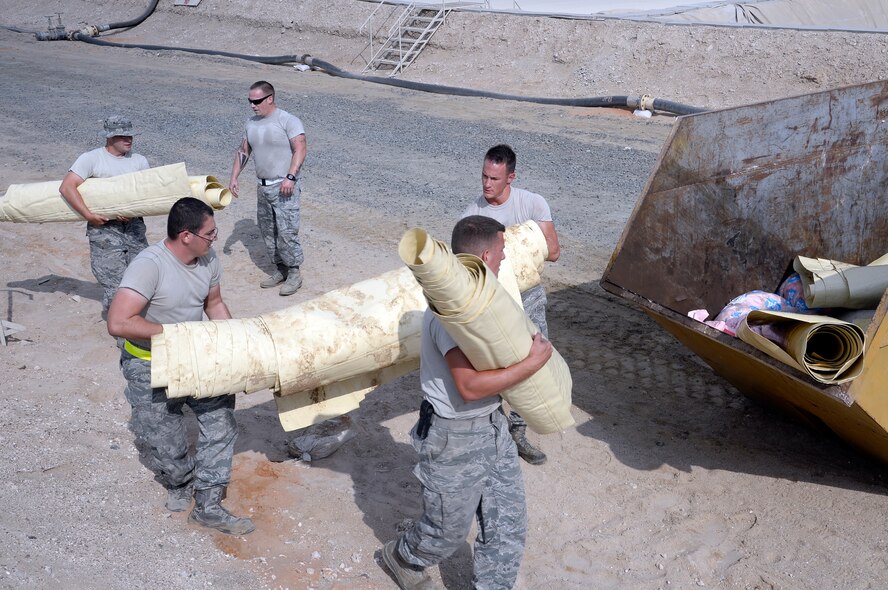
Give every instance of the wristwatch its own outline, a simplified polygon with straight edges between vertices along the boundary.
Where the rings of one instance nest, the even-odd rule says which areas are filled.
[[[292,174],[288,173],[285,178],[288,180],[295,182],[296,180],[296,176]]]

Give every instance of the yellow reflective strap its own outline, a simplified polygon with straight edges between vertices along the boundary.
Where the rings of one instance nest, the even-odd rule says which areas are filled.
[[[124,349],[133,356],[140,359],[145,360],[151,360],[151,354],[150,350],[146,350],[139,347],[135,345],[128,340],[125,340],[124,345]]]

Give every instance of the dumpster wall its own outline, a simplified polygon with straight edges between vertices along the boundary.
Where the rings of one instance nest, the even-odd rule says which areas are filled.
[[[600,282],[605,289],[635,302],[743,392],[824,424],[853,443],[888,461],[888,403],[879,390],[885,382],[885,359],[877,360],[882,346],[888,346],[888,329],[880,329],[886,303],[885,299],[868,331],[864,374],[843,386],[825,386],[739,341],[685,317],[688,310],[704,308],[714,315],[734,296],[756,289],[775,291],[797,254],[865,264],[888,252],[888,209],[885,205],[885,188],[888,184],[888,80],[863,85],[679,118]]]

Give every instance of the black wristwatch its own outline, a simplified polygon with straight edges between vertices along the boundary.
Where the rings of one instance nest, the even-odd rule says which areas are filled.
[[[296,180],[296,176],[292,174],[288,173],[285,178],[288,180],[295,182]]]

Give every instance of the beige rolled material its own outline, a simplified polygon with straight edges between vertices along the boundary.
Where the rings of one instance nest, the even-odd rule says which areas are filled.
[[[384,368],[419,356],[419,325],[425,301],[408,270],[390,272],[285,309],[253,318],[164,325],[164,332],[152,338],[152,387],[167,387],[167,397],[210,397],[243,391],[248,393],[271,387],[280,396],[311,392],[320,387]]]
[[[224,208],[231,200],[230,192],[213,177],[196,177],[196,188],[187,174],[184,162],[107,178],[89,178],[77,187],[89,209],[96,213],[110,218],[167,215],[174,201],[187,196],[194,196],[203,200],[216,210]],[[0,220],[22,223],[73,222],[84,220],[64,199],[59,192],[61,181],[10,185],[4,196],[0,198]]]
[[[261,318],[165,324],[163,333],[152,338],[152,387],[168,387],[167,397],[193,396],[198,399],[243,391],[251,392],[274,387],[277,381],[277,360],[274,344]]]
[[[430,308],[472,364],[478,371],[510,366],[526,358],[531,348],[532,336],[539,331],[513,299],[502,287],[488,267],[477,257],[465,254],[453,256],[445,244],[433,239],[423,229],[413,229],[404,234],[399,246],[399,254],[422,287]],[[572,381],[568,366],[558,352],[553,350],[553,355],[542,369],[529,378],[502,393],[502,397],[525,419],[531,429],[541,434],[562,431],[575,423],[570,411]]]
[[[274,390],[283,429],[294,430],[354,410],[372,389],[418,368],[422,315],[428,305],[409,268],[402,268],[258,318],[165,324],[163,333],[152,338],[151,387],[167,387],[167,397],[206,397],[270,389]],[[547,252],[543,234],[533,221],[506,230],[507,252],[513,240],[519,242],[509,260],[520,263],[517,273],[532,284],[520,284],[512,277],[516,299],[520,302],[519,291],[535,286]]]
[[[505,254],[513,270],[519,291],[523,292],[530,288],[540,284],[544,262],[548,256],[548,246],[542,231],[536,222],[530,221],[525,223],[508,227],[505,233]],[[501,268],[500,281],[508,290],[511,279],[504,276]]]
[[[865,350],[865,333],[859,326],[827,316],[756,310],[749,313],[740,323],[737,333],[739,338],[776,359],[805,373],[821,383],[838,384],[852,380],[863,371],[863,357]],[[750,325],[767,324],[785,334],[785,343],[781,346],[752,330]]]
[[[345,414],[357,408],[367,395],[380,385],[394,380],[419,368],[419,354],[396,364],[340,381],[321,386],[304,394],[283,396],[275,394],[279,418],[284,430],[289,432],[332,418]]]
[[[278,380],[275,389],[281,396],[310,391],[325,385],[376,371],[418,356],[421,315],[424,305],[422,293],[415,289],[410,275],[395,270],[382,275],[330,293],[292,308],[260,316],[269,334],[273,334],[278,365]]]
[[[511,259],[506,256],[501,262],[498,279],[500,284],[519,306],[524,309],[520,290],[517,279]]]
[[[216,210],[220,210],[228,206],[232,199],[232,195],[229,189],[225,187],[215,176],[188,176],[192,196],[203,200]]]
[[[799,273],[804,291],[805,303],[810,308],[826,308],[837,307],[853,309],[871,309],[876,307],[888,286],[888,254],[865,266],[858,266],[838,261],[797,256],[793,263],[794,270]]]

